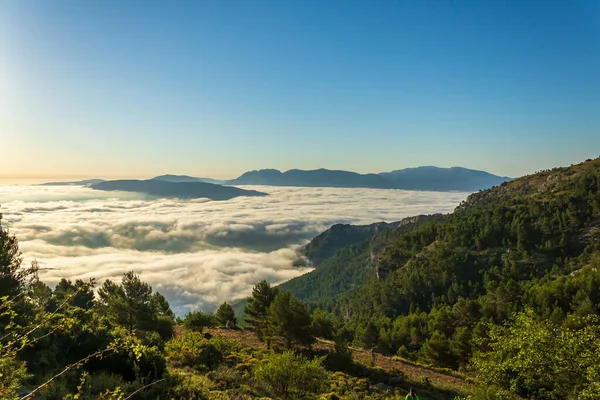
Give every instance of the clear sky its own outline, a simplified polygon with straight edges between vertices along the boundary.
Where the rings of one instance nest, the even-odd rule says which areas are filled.
[[[214,0],[177,1],[43,0],[0,0],[0,178],[55,177],[144,177],[168,172],[220,178],[234,177],[249,169],[326,168],[378,172],[420,165],[463,166],[514,177],[558,165],[566,165],[600,155],[600,2],[596,0],[482,0],[478,1],[428,0]]]

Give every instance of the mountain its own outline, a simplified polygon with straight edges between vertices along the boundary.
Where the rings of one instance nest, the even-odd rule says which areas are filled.
[[[219,185],[203,182],[182,182],[176,183],[159,180],[117,180],[113,181],[105,181],[91,185],[91,189],[110,191],[126,191],[144,193],[151,195],[163,197],[173,197],[186,199],[195,198],[208,198],[212,200],[226,200],[241,196],[265,196],[268,194],[252,190],[246,190],[238,188]]]
[[[195,177],[184,175],[180,175],[164,174],[150,179],[153,180],[159,180],[173,183],[194,182],[203,182],[215,184],[222,184],[226,182],[226,180],[218,180],[209,178],[205,178]]]
[[[360,174],[352,172],[322,169],[314,170],[301,170],[295,169],[287,171],[283,173],[274,169],[265,169],[256,171],[250,171],[233,180],[227,181],[227,184],[234,185],[260,185],[283,186],[316,187],[333,187],[356,188],[389,188],[389,182],[384,178],[376,174]]]
[[[396,222],[390,223],[380,222],[362,226],[343,224],[336,224],[316,237],[298,251],[310,261],[315,268],[312,272],[293,279],[280,285],[281,289],[290,291],[298,298],[304,301],[330,301],[336,297],[358,288],[367,282],[369,278],[375,274],[386,273],[386,271],[377,271],[375,262],[377,255],[391,243],[397,235],[406,234],[425,221],[432,223],[441,219],[441,214],[408,217]]]
[[[600,158],[565,168],[556,168],[520,178],[471,195],[450,214],[413,222],[410,230],[388,229],[376,233],[367,240],[343,247],[321,262],[314,271],[292,280],[281,286],[300,298],[331,312],[341,323],[340,331],[353,342],[389,354],[400,354],[404,357],[450,368],[465,367],[473,353],[482,349],[477,345],[487,338],[488,323],[505,324],[515,314],[531,311],[531,315],[556,327],[558,331],[572,327],[579,318],[600,314]]]
[[[497,176],[484,171],[473,170],[460,167],[442,168],[431,166],[422,166],[424,167],[410,168],[398,170],[379,174],[392,182],[394,188],[412,190],[458,191],[473,192],[499,185],[504,182],[511,180],[512,178]]]
[[[330,228],[320,234],[300,249],[300,253],[306,257],[314,266],[318,266],[322,261],[329,257],[336,251],[348,245],[359,243],[371,238],[375,234],[390,229],[395,229],[409,225],[422,220],[439,217],[439,214],[435,215],[422,215],[405,218],[400,221],[389,223],[379,222],[368,225],[335,224]]]
[[[106,181],[102,179],[88,179],[86,180],[75,181],[57,182],[49,182],[41,184],[39,185],[42,186],[62,186],[66,185],[81,186],[87,186]]]
[[[387,189],[454,191],[475,191],[488,188],[512,179],[507,177],[501,177],[486,172],[457,167],[449,168],[427,167],[418,167],[377,174],[359,174],[354,172],[322,169],[314,170],[301,170],[295,169],[284,172],[274,169],[268,169],[249,171],[237,178],[225,183],[231,185],[261,185],[284,186],[319,187],[370,188]]]

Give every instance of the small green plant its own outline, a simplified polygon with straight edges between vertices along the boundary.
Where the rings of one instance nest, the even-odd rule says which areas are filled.
[[[258,365],[254,370],[254,374],[257,380],[266,386],[269,391],[278,396],[288,399],[298,399],[310,394],[315,394],[321,392],[324,388],[328,378],[328,374],[321,365],[323,358],[317,358],[310,360],[291,351],[287,351],[281,354],[272,354],[265,362]]]

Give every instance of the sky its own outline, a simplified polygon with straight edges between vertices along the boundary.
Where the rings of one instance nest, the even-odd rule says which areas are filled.
[[[0,179],[150,177],[164,172],[229,179],[254,168],[323,168],[378,172],[422,165],[462,166],[514,177],[559,165],[567,165],[600,155],[600,2],[593,0],[420,1],[402,0],[270,0],[130,1],[93,0],[0,0]]]

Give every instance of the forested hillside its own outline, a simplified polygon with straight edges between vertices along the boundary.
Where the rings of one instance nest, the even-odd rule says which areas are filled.
[[[331,266],[331,293],[335,293],[340,281],[356,275],[357,270],[368,271],[369,283],[333,301],[324,284],[314,293],[306,293],[302,283],[313,284],[310,275],[322,277],[327,275],[318,269],[287,286],[294,293],[324,307],[335,315],[342,326],[341,333],[355,344],[378,351],[451,368],[471,369],[487,382],[525,397],[544,398],[565,398],[584,395],[570,393],[596,390],[599,382],[600,362],[595,351],[599,350],[600,260],[600,159],[594,159],[575,166],[545,171],[472,195],[451,214],[434,223],[423,222],[408,233],[387,232],[389,245],[381,250],[374,261],[365,257],[368,242],[342,249],[320,266]],[[569,357],[580,357],[570,373],[553,365],[569,362]],[[343,257],[354,252],[359,257]],[[384,276],[376,271],[388,271]]]
[[[392,243],[398,235],[402,235],[422,227],[426,224],[432,224],[444,217],[440,214],[426,216],[422,215],[404,218],[400,221],[387,224],[382,222],[365,226],[335,225],[315,238],[299,251],[315,266],[315,271],[290,280],[279,287],[290,291],[301,300],[309,302],[312,306],[329,307],[334,299],[341,295],[348,293],[362,286],[373,276],[384,276],[389,272],[384,265],[377,262],[379,253]]]

